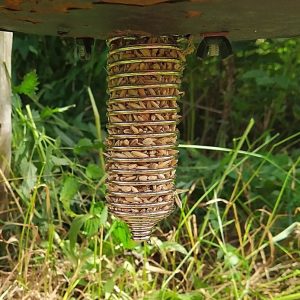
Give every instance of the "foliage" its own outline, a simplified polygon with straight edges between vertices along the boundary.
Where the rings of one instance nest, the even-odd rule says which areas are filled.
[[[236,57],[222,62],[212,59],[198,62],[194,56],[190,56],[184,79],[186,96],[182,104],[183,123],[177,178],[178,197],[182,202],[173,215],[157,227],[150,244],[139,244],[132,241],[127,226],[108,214],[104,201],[105,189],[105,173],[102,167],[105,117],[105,67],[106,48],[103,42],[97,41],[90,61],[82,63],[76,55],[73,41],[20,35],[15,38],[13,87],[13,154],[11,176],[9,183],[11,202],[8,219],[2,222],[0,234],[0,268],[9,275],[0,276],[0,294],[3,299],[161,299],[180,300],[223,299],[299,299],[300,274],[299,269],[299,218],[300,176],[298,143],[300,134],[298,128],[300,105],[297,101],[298,89],[299,39],[235,43]]]

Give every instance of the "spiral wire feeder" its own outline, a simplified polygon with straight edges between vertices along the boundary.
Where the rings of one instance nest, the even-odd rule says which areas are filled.
[[[108,73],[108,136],[106,142],[107,149],[106,168],[108,174],[107,185],[107,200],[110,212],[128,224],[134,240],[148,240],[155,225],[170,214],[174,210],[175,172],[177,161],[177,152],[176,148],[178,132],[176,126],[179,119],[177,101],[182,94],[180,90],[181,78],[184,67],[185,57],[181,42],[183,38],[173,36],[163,37],[143,37],[115,37],[108,41],[109,48],[107,69]]]

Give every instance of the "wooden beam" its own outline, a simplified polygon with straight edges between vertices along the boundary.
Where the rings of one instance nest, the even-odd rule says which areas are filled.
[[[11,152],[11,137],[12,133],[11,122],[11,86],[10,82],[11,66],[11,57],[13,34],[9,32],[0,32],[0,220],[4,217],[1,213],[2,212],[7,209],[8,203],[8,199],[3,176],[8,176],[10,168]]]
[[[174,0],[60,0],[37,1],[27,0],[0,0],[0,30],[18,31],[28,33],[47,35],[56,35],[64,37],[91,37],[103,39],[113,36],[140,34],[168,35],[177,34],[192,34],[195,39],[200,39],[204,34],[213,33],[228,32],[229,40],[247,40],[261,38],[288,37],[300,35],[300,1],[294,0]]]

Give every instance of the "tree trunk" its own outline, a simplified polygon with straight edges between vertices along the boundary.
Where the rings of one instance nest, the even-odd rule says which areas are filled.
[[[11,125],[11,86],[10,82],[11,66],[11,57],[13,34],[9,32],[0,32],[0,219],[4,218],[3,212],[7,209],[8,205],[8,197],[6,189],[5,181],[5,177],[8,176],[10,168],[11,152],[11,136],[12,132]]]

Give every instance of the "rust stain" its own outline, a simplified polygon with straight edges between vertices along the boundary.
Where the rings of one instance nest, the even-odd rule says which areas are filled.
[[[144,1],[136,0],[103,0],[101,1],[96,1],[93,3],[98,4],[104,3],[111,4],[121,4],[128,5],[143,6],[147,6],[159,4],[164,3],[170,3],[170,0],[142,0]]]
[[[92,1],[48,1],[42,4],[37,0],[29,0],[25,1],[21,0],[4,0],[4,9],[15,11],[21,11],[22,9],[26,9],[32,13],[66,13],[71,10],[92,9],[93,5]]]
[[[203,14],[202,13],[202,12],[195,10],[190,10],[188,11],[187,11],[185,16],[187,17],[185,18],[190,18],[197,17]]]
[[[197,3],[203,3],[212,2],[212,0],[189,0],[190,2]]]
[[[92,4],[91,2],[87,3],[81,3],[77,2],[75,3],[71,1],[70,2],[64,1],[63,2],[63,3],[59,5],[56,4],[52,7],[50,9],[52,8],[52,10],[58,12],[63,12],[61,13],[67,12],[71,10],[88,9],[92,8]]]
[[[21,0],[5,0],[4,3],[5,8],[9,10],[20,11],[21,9],[21,5],[23,1]]]
[[[23,19],[20,18],[16,19],[16,20],[24,22],[34,24],[38,24],[42,22],[34,19],[29,18]]]

